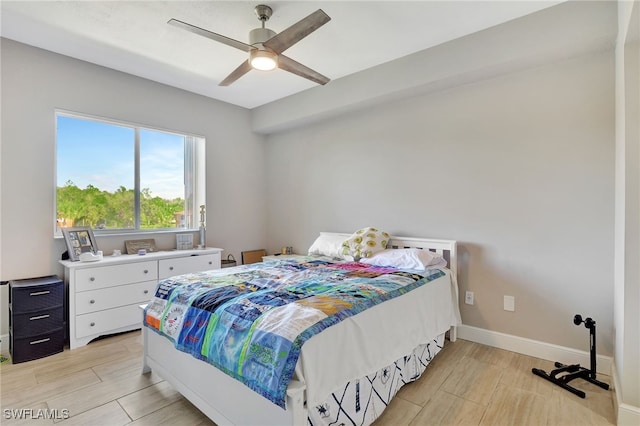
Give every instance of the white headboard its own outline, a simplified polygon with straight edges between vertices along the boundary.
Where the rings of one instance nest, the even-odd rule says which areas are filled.
[[[447,266],[452,272],[453,276],[457,279],[457,242],[453,240],[430,239],[426,238],[391,236],[387,247],[396,249],[401,248],[417,248],[432,251],[441,254],[447,261]],[[320,234],[325,235],[342,236],[346,239],[350,237],[353,234],[326,232],[321,232]]]
[[[432,251],[441,254],[447,261],[447,266],[451,271],[455,302],[457,307],[459,297],[459,292],[457,280],[458,275],[457,252],[457,242],[454,240],[449,240],[433,239],[413,237],[405,237],[391,236],[387,247],[392,249],[407,248],[417,248]],[[319,234],[327,235],[340,236],[348,239],[352,234],[326,232],[322,232]],[[450,332],[450,340],[454,342],[457,338],[457,329],[454,325]]]

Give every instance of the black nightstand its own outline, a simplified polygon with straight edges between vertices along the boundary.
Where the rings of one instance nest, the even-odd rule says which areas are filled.
[[[38,278],[9,281],[9,313],[10,351],[13,363],[18,363],[33,360],[64,351],[64,282],[56,276]]]

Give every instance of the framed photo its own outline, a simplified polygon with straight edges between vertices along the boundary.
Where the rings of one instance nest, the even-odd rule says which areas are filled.
[[[143,239],[139,240],[125,240],[125,246],[127,254],[138,254],[139,250],[143,249],[147,253],[156,252],[155,239]]]
[[[176,234],[176,246],[177,250],[186,250],[193,249],[193,234]]]
[[[81,254],[91,252],[89,253],[97,254],[98,248],[94,235],[90,227],[73,227],[71,228],[61,228],[64,237],[68,252],[70,261],[78,261]]]

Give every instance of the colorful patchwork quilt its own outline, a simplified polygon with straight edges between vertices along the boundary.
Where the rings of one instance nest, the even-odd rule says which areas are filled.
[[[379,303],[400,296],[445,274],[442,270],[410,271],[351,262],[337,262],[305,256],[297,258],[182,275],[160,281],[153,298],[145,309],[144,324],[171,340],[177,349],[186,352],[215,366],[281,407],[285,408],[286,391],[293,374],[303,343],[324,329]]]

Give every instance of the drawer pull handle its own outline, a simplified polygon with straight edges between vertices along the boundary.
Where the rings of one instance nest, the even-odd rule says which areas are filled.
[[[147,274],[149,272],[146,268],[143,272],[145,273],[143,274]]]
[[[34,292],[30,293],[30,296],[38,296],[43,295],[50,294],[50,291],[40,291],[38,292]]]
[[[171,267],[170,265],[169,270],[173,271],[174,267],[172,265]]]
[[[150,293],[149,292],[149,291],[145,289],[143,293],[146,294]]]
[[[47,314],[43,315],[42,315],[31,317],[30,316],[30,321],[43,319],[48,318],[51,316]]]
[[[93,299],[91,299],[90,302],[90,304],[95,304],[95,300]]]
[[[51,340],[50,338],[44,338],[46,339],[42,339],[30,342],[30,345],[33,345],[47,342]]]
[[[90,277],[90,281],[92,282],[95,281],[95,277]]]
[[[214,262],[210,261],[208,263],[209,265],[213,265],[211,264]]]
[[[95,322],[91,322],[90,325],[91,327],[95,326]]]

